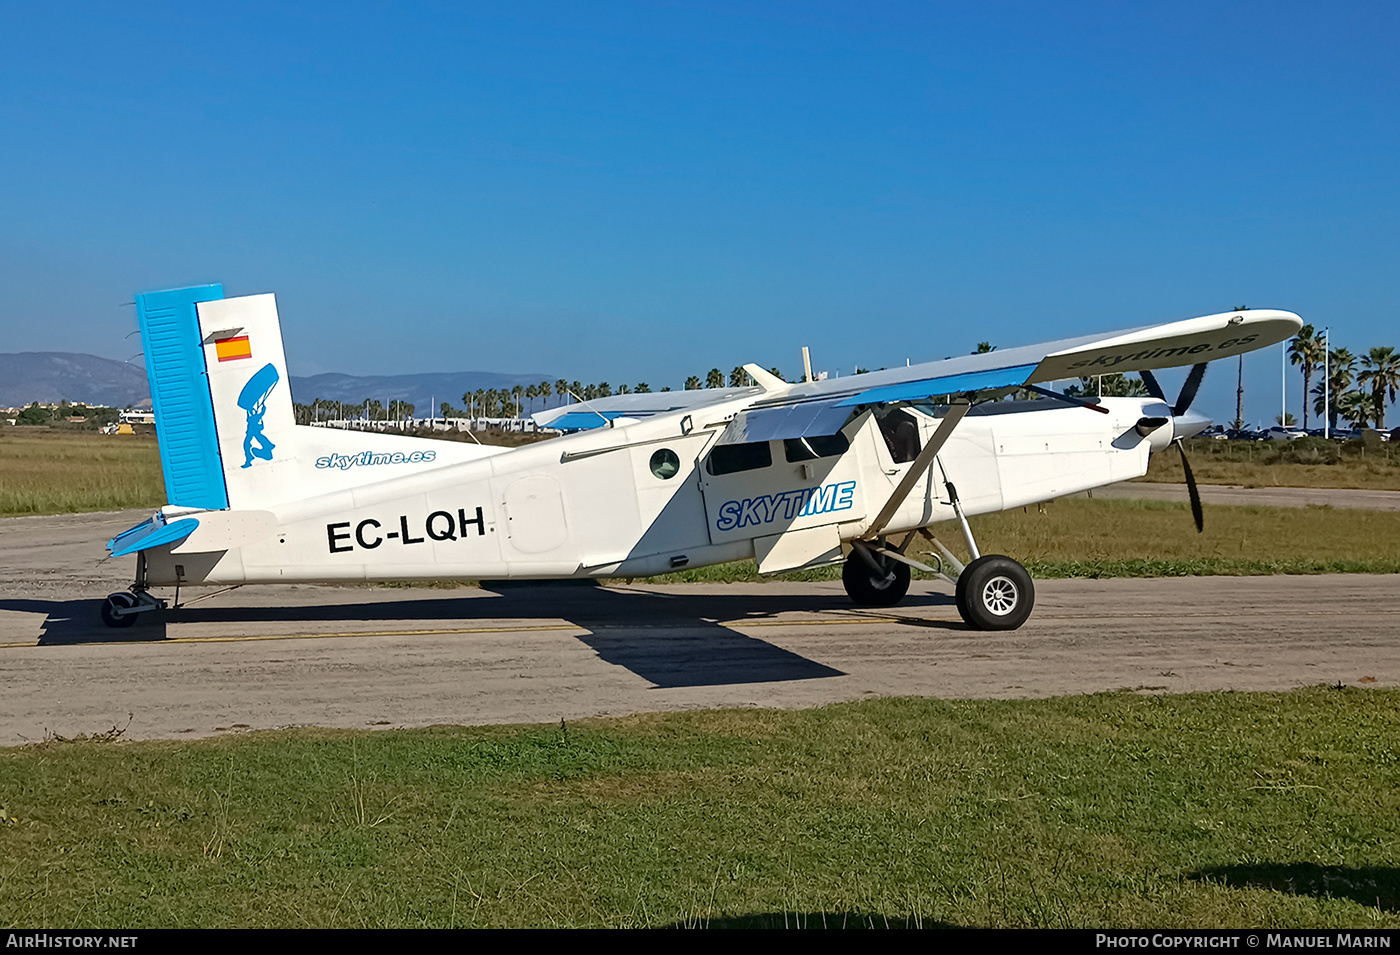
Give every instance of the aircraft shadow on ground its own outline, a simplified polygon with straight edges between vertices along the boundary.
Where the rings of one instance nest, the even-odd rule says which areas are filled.
[[[1295,895],[1305,895],[1320,898],[1344,898],[1388,912],[1400,912],[1400,869],[1393,867],[1357,867],[1325,865],[1310,863],[1261,864],[1220,866],[1201,869],[1187,874],[1187,878],[1197,881],[1221,884],[1236,888],[1262,888]]]
[[[835,611],[885,616],[885,611],[857,611],[843,595],[738,592],[682,594],[571,584],[505,585],[430,598],[414,597],[398,600],[356,601],[347,589],[347,601],[317,604],[222,607],[213,602],[141,615],[131,628],[109,629],[99,621],[99,600],[0,600],[0,609],[46,614],[38,644],[46,646],[97,643],[159,642],[171,638],[170,626],[189,623],[262,624],[284,623],[449,621],[460,628],[492,621],[567,621],[588,632],[576,637],[606,662],[625,668],[660,688],[673,688],[791,681],[839,676],[845,673],[727,626],[719,621],[766,621],[795,610],[810,612]],[[950,595],[909,595],[902,608],[941,607],[953,603]],[[960,629],[961,624],[910,618],[910,624]]]

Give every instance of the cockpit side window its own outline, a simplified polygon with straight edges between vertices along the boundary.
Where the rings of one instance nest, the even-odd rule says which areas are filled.
[[[823,436],[813,436],[784,440],[784,450],[786,462],[795,463],[821,458],[838,456],[845,453],[849,448],[849,441],[844,434],[839,432],[835,435]]]
[[[772,455],[769,441],[715,446],[706,459],[706,470],[712,475],[720,475],[768,467],[772,464]]]

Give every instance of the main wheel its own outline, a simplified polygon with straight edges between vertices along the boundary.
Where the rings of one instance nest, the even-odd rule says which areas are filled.
[[[956,603],[963,620],[971,627],[978,630],[1011,630],[1019,628],[1028,618],[1034,605],[1034,588],[1029,574],[1019,563],[1005,556],[987,555],[972,561],[957,578]]]
[[[137,618],[137,614],[125,614],[119,616],[114,612],[118,609],[126,609],[136,606],[137,601],[134,595],[128,592],[118,592],[109,595],[104,601],[101,608],[101,619],[108,627],[115,628],[129,627],[135,623]]]
[[[910,567],[904,563],[875,555],[875,560],[886,567],[886,574],[876,574],[859,554],[852,553],[843,564],[843,583],[848,594],[856,604],[864,606],[892,606],[900,602],[906,594],[910,583]]]

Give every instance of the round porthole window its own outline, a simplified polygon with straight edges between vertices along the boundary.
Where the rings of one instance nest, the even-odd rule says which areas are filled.
[[[650,469],[655,477],[665,480],[674,476],[680,471],[680,462],[678,456],[672,450],[663,448],[656,451],[650,459]]]

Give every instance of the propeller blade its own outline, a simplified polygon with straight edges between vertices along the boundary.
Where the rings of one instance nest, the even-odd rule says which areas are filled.
[[[1200,363],[1193,366],[1173,408],[1173,416],[1179,416],[1184,414],[1194,400],[1204,375],[1207,366],[1206,363]]]
[[[1159,383],[1150,371],[1144,369],[1139,373],[1141,378],[1146,386],[1150,396],[1164,402],[1166,401],[1165,395]]]
[[[1194,477],[1189,464],[1183,443],[1179,440],[1174,442],[1180,454],[1185,480],[1188,490],[1192,512],[1198,533],[1203,533],[1203,513],[1199,494]]]

